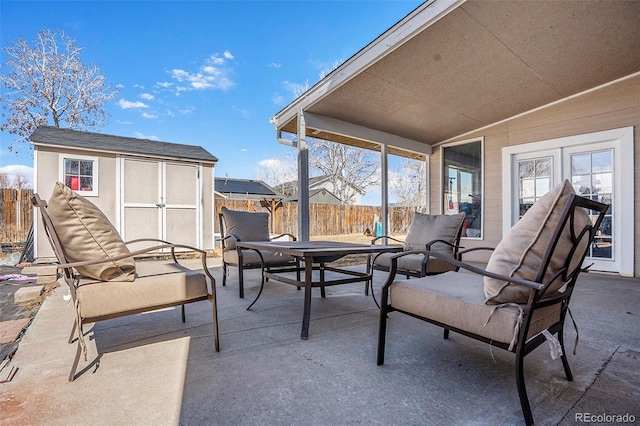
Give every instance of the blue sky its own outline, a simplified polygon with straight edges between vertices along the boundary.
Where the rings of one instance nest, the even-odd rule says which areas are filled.
[[[94,130],[102,133],[202,146],[219,159],[215,176],[255,179],[261,161],[281,157],[283,151],[291,149],[277,143],[274,128],[268,120],[295,98],[295,90],[308,82],[311,86],[325,73],[357,52],[418,6],[422,1],[70,1],[0,1],[0,43],[3,47],[20,36],[32,40],[41,29],[63,30],[85,48],[80,58],[86,64],[96,63],[111,85],[120,87],[117,97],[104,108],[110,114],[109,125]],[[18,169],[30,176],[33,163],[31,153],[25,145],[18,156],[8,151],[11,135],[0,131],[2,147],[0,154],[0,170],[10,173]]]

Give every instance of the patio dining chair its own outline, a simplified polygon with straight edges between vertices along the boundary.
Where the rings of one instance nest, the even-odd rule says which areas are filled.
[[[424,251],[419,253],[412,253],[397,259],[397,273],[408,277],[421,277],[443,273],[448,271],[457,270],[457,267],[436,257],[428,256],[422,252],[427,251],[437,252],[445,256],[456,257],[459,250],[460,238],[465,217],[465,213],[449,215],[433,215],[414,212],[413,217],[406,238],[402,240],[389,236],[379,236],[371,240],[371,245],[376,244],[385,239],[403,245],[403,251]],[[367,264],[367,272],[371,273],[375,270],[389,272],[391,265],[391,260],[395,253],[377,253],[368,255]]]
[[[263,264],[266,270],[295,266],[297,270],[297,278],[300,279],[299,262],[295,257],[265,251],[258,252],[251,249],[242,249],[235,244],[239,241],[272,241],[285,237],[293,242],[297,240],[295,235],[288,233],[281,234],[271,237],[269,231],[269,214],[265,212],[253,212],[233,210],[223,207],[219,214],[223,264],[223,278],[222,285],[225,286],[230,267],[238,267],[239,297],[244,299],[244,270],[262,268]]]
[[[90,201],[58,182],[55,186],[48,203],[40,198],[39,194],[33,194],[32,203],[39,209],[45,231],[58,262],[57,267],[70,290],[75,310],[75,322],[68,341],[72,343],[76,332],[77,347],[75,359],[68,380],[74,381],[81,354],[87,359],[87,350],[83,326],[86,324],[180,305],[182,321],[185,322],[185,304],[208,300],[212,306],[213,330],[215,350],[219,351],[217,311],[215,280],[207,267],[207,252],[197,248],[156,239],[141,239],[124,242],[115,228],[103,213]],[[183,250],[198,254],[202,262],[202,270],[189,268],[179,263],[175,250]],[[135,257],[150,253],[155,257],[165,257],[164,252],[171,255],[168,261],[138,261]],[[127,245],[144,243],[149,247],[131,252]],[[101,359],[99,355],[93,363]]]
[[[476,339],[515,354],[515,372],[517,389],[526,425],[533,425],[533,417],[524,382],[524,357],[548,340],[552,349],[552,358],[560,357],[567,380],[573,380],[564,345],[564,324],[570,301],[579,274],[586,269],[582,266],[595,234],[610,206],[576,195],[570,182],[566,180],[539,199],[511,229],[493,251],[485,269],[461,261],[466,253],[487,248],[460,250],[458,259],[435,252],[425,253],[448,262],[461,270],[410,280],[397,279],[398,265],[403,253],[392,257],[390,273],[382,289],[377,358],[378,365],[384,364],[387,321],[392,320],[390,313],[397,312],[431,323],[444,329],[444,338],[448,340],[450,331]],[[465,351],[464,345],[460,344],[459,349]]]

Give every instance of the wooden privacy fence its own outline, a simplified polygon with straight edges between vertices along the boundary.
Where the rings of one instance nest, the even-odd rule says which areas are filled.
[[[33,194],[33,190],[29,189],[12,189],[4,188],[0,190],[0,243],[11,243],[26,242],[33,219],[33,206],[31,202],[31,198]]]
[[[376,229],[375,222],[381,216],[381,207],[371,206],[320,204],[311,203],[310,208],[310,236],[322,236],[356,234],[363,234],[367,229],[374,235]],[[0,189],[0,242],[14,244],[26,241],[33,218],[33,207],[30,201],[34,191],[30,189]],[[218,214],[223,206],[233,210],[254,211],[261,211],[270,213],[270,224],[272,233],[280,233],[289,232],[297,235],[298,224],[297,203],[293,202],[277,203],[262,203],[258,200],[242,200],[216,199],[215,204],[216,215],[215,226],[215,232],[219,234]],[[409,208],[397,207],[389,207],[389,229],[391,234],[405,234],[413,217],[413,210]]]
[[[312,203],[309,207],[310,225],[309,223],[310,236],[322,236],[356,234],[363,234],[368,229],[371,233],[375,233],[375,221],[380,219],[381,207],[373,206],[318,204]],[[215,202],[216,218],[223,207],[235,210],[270,213],[270,229],[272,233],[282,233],[286,232],[297,234],[298,224],[297,203],[293,202],[287,203],[265,203],[266,207],[258,200],[231,200],[227,199],[221,200],[217,199]],[[413,210],[400,207],[390,207],[389,212],[389,225],[391,234],[405,234],[413,216]],[[215,232],[219,233],[219,222],[216,220]],[[275,213],[271,211],[275,208]]]

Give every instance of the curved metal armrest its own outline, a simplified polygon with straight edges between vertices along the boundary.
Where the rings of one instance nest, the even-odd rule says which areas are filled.
[[[404,243],[404,241],[390,236],[385,236],[387,235],[383,236],[375,237],[375,238],[371,240],[371,244],[374,245],[375,245],[377,241],[382,239],[384,238],[395,241],[399,243]]]
[[[167,248],[171,248],[176,263],[178,263],[175,257],[175,248],[181,248],[197,252],[203,255],[206,261],[206,251],[191,246],[180,244],[166,243],[164,244],[160,244],[117,256],[106,258],[75,262],[67,263],[61,263],[57,265],[57,269],[73,268],[111,262],[127,258],[134,257],[138,255],[161,250]],[[138,240],[134,240],[127,242],[130,243],[145,241],[147,239],[142,239]],[[163,240],[154,240],[158,242]],[[151,238],[150,241],[154,241]]]
[[[284,236],[288,236],[291,240],[292,241],[297,241],[297,237],[294,235],[290,233],[284,233],[280,234],[271,238],[270,237],[270,241],[280,238]]]
[[[422,254],[426,256],[438,258],[458,267],[483,276],[492,278],[503,281],[521,285],[537,290],[541,290],[546,286],[544,284],[515,277],[507,276],[488,271],[458,260],[450,256],[447,256],[433,251],[411,250],[412,251],[407,251],[391,256],[391,266],[387,280],[383,287],[388,287],[393,281],[396,275],[398,258],[404,256],[411,254]]]
[[[459,247],[457,244],[454,244],[448,241],[446,241],[442,239],[435,239],[426,243],[426,249],[427,251],[431,250],[432,245],[436,243],[443,243],[455,249]]]

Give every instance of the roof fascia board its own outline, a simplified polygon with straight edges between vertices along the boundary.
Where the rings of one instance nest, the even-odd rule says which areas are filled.
[[[374,63],[390,53],[427,27],[431,25],[467,0],[428,0],[368,45],[362,49],[317,83],[270,119],[277,130],[295,118],[299,110],[304,110],[354,77]]]
[[[370,142],[394,147],[427,155],[431,155],[432,149],[430,145],[410,139],[404,138],[396,135],[347,122],[323,115],[308,112],[304,112],[305,121],[308,128],[324,131],[347,137],[359,139]]]
[[[38,146],[49,148],[53,148],[76,151],[95,152],[105,154],[113,154],[131,157],[148,158],[164,160],[185,162],[186,161],[194,163],[209,164],[216,165],[218,161],[182,157],[168,156],[163,156],[155,154],[147,154],[133,153],[121,151],[107,150],[96,148],[91,148],[79,147],[68,145],[61,145],[53,143],[40,143],[31,141],[35,148]]]

